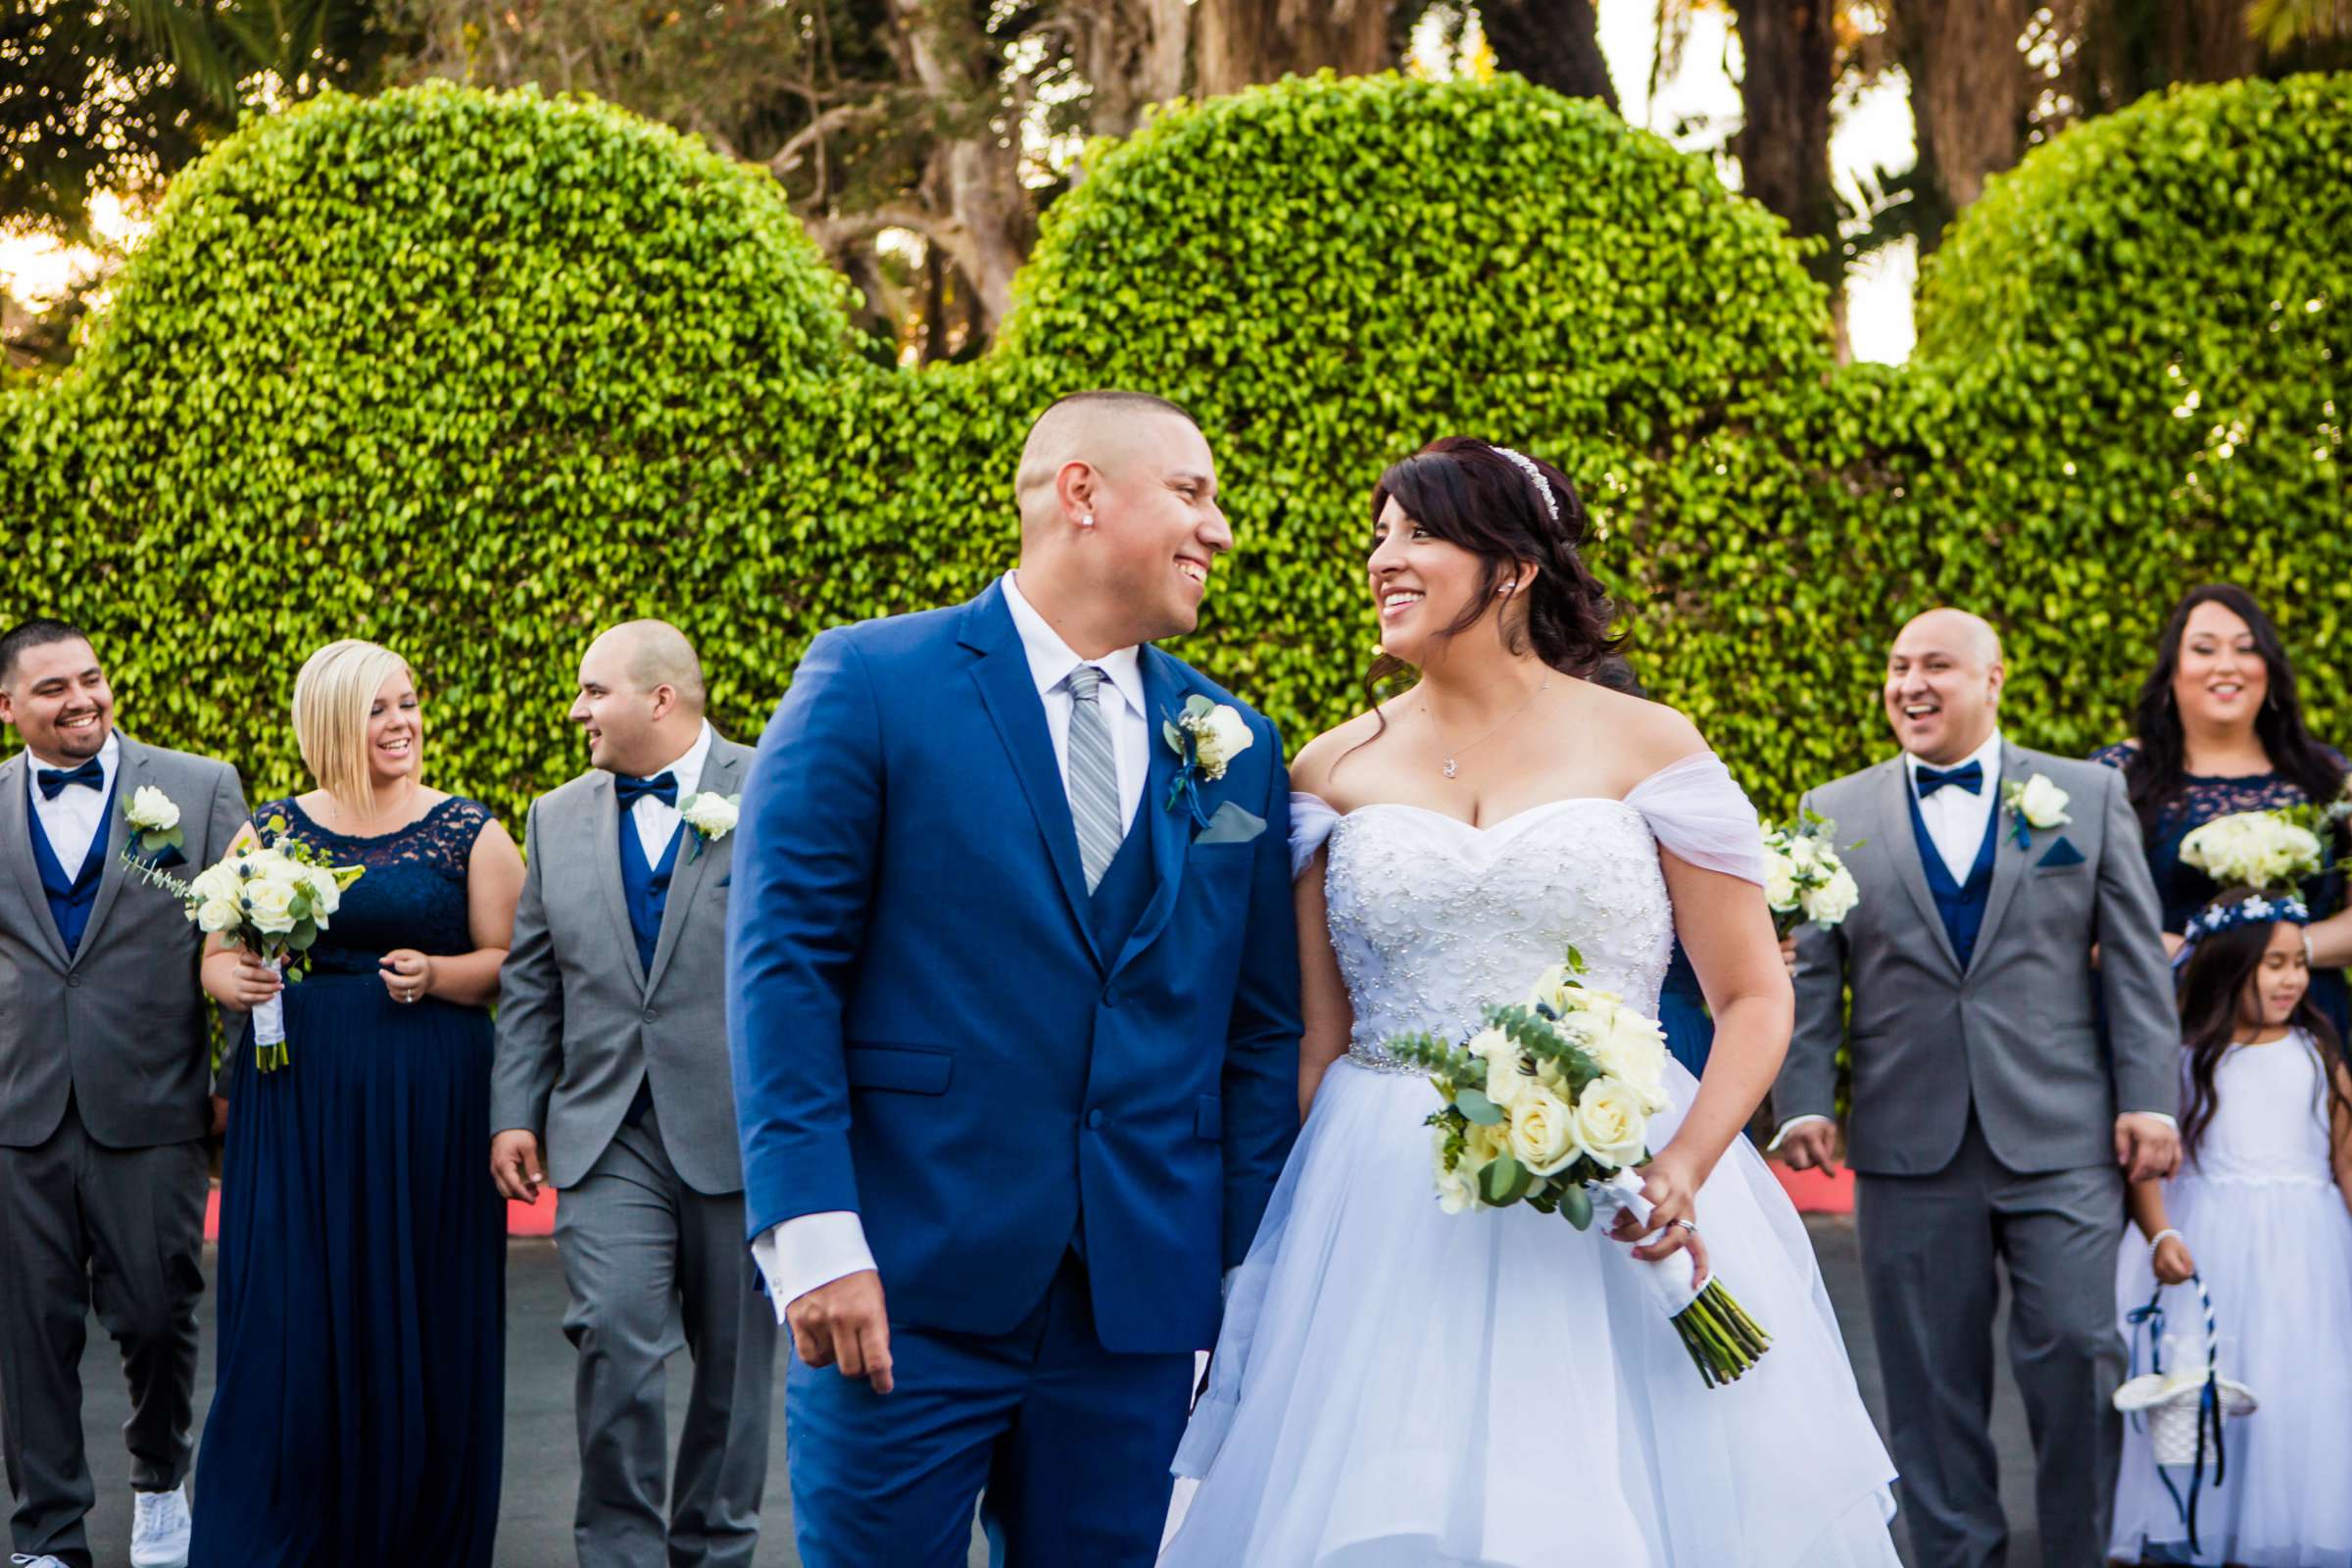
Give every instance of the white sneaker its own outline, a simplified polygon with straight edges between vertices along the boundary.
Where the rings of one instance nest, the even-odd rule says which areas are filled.
[[[183,1486],[169,1493],[134,1492],[134,1517],[130,1545],[130,1568],[185,1568],[190,1543],[192,1520]]]
[[[30,1556],[12,1554],[9,1561],[13,1568],[69,1568],[62,1560],[51,1555]]]

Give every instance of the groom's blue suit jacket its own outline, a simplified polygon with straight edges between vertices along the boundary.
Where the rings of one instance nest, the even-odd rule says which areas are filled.
[[[859,1212],[894,1320],[953,1333],[1004,1334],[1035,1308],[1073,1244],[1085,1256],[1102,1344],[1122,1352],[1194,1350],[1214,1342],[1221,1271],[1244,1257],[1297,1129],[1298,973],[1288,849],[1288,782],[1274,726],[1244,709],[1255,742],[1200,792],[1206,814],[1234,802],[1266,824],[1252,841],[1197,843],[1196,818],[1166,804],[1178,760],[1158,732],[1192,693],[1234,702],[1177,659],[1147,646],[1141,667],[1152,733],[1150,784],[1128,832],[1151,835],[1152,894],[1119,951],[1098,952],[1074,828],[1040,695],[1000,585],[964,606],[829,630],[812,643],[761,742],[742,803],[729,921],[729,1019],[750,1235],[809,1212]]]

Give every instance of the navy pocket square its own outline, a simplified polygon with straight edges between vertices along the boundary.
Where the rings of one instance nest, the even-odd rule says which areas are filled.
[[[136,855],[132,857],[141,864],[152,870],[166,870],[187,864],[185,858],[177,846],[167,846],[155,855]]]
[[[2084,863],[2085,858],[2070,840],[2061,835],[2036,863],[2038,868],[2061,868]]]
[[[1220,806],[1209,821],[1195,838],[1195,845],[1238,844],[1250,842],[1262,834],[1266,826],[1265,820],[1229,800]]]

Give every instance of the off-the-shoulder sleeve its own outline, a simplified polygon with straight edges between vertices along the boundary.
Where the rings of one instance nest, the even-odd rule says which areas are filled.
[[[1302,875],[1316,853],[1328,839],[1341,820],[1341,814],[1319,797],[1309,793],[1293,792],[1291,796],[1291,832],[1290,843],[1294,881]]]
[[[2089,760],[2120,770],[2128,769],[2137,750],[2136,743],[2128,740],[2098,748],[2090,756]]]
[[[1625,797],[1626,804],[1641,811],[1659,844],[1692,864],[1761,884],[1765,881],[1762,831],[1756,810],[1716,753],[1702,752],[1668,765],[1642,782]]]

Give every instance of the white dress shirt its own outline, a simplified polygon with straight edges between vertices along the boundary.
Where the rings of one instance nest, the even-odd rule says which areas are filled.
[[[41,770],[70,771],[79,763],[56,764],[27,751],[26,784],[30,805],[53,851],[70,880],[79,874],[92,847],[106,829],[106,808],[120,770],[120,738],[110,732],[98,756],[104,776],[97,791],[76,784],[60,791],[55,799],[45,799],[35,776]]]
[[[1979,793],[1972,794],[1956,785],[1941,786],[1933,795],[1918,800],[1919,809],[1930,838],[1955,883],[1965,885],[1977,861],[1999,800],[2002,737],[1996,728],[1979,748],[1942,772],[1965,768],[1973,761],[1982,767],[1984,776]],[[1929,764],[1913,754],[1904,755],[1906,780],[1917,798],[1919,770]]]
[[[1142,685],[1140,649],[1131,645],[1089,661],[1074,652],[1020,591],[1015,574],[1009,572],[1000,581],[1038,691],[1066,793],[1068,786],[1068,738],[1073,700],[1067,677],[1082,664],[1091,663],[1105,676],[1096,695],[1112,741],[1123,821],[1132,825],[1148,783],[1151,728]],[[834,1280],[876,1267],[857,1212],[843,1210],[812,1213],[784,1222],[756,1238],[752,1248],[780,1322],[790,1301]]]
[[[681,820],[680,806],[699,789],[704,768],[713,741],[713,733],[707,720],[702,723],[695,741],[681,758],[643,776],[651,780],[667,771],[676,782],[676,805],[668,804],[650,794],[638,797],[630,806],[630,815],[648,865],[658,867]]]

